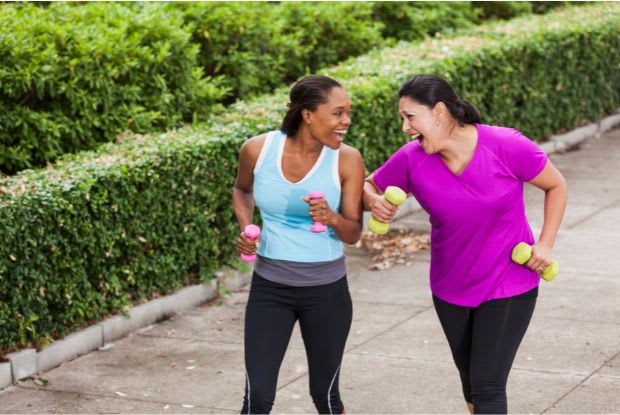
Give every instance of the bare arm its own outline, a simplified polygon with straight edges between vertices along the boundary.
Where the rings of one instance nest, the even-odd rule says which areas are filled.
[[[567,183],[563,176],[555,166],[548,160],[545,168],[533,179],[528,182],[544,191],[545,191],[544,216],[543,226],[538,241],[533,248],[532,257],[525,265],[529,268],[535,270],[547,267],[551,261],[551,251],[555,242],[560,225],[564,215],[567,201]]]
[[[247,140],[240,149],[239,164],[235,183],[233,187],[232,197],[233,209],[241,230],[241,234],[237,241],[237,246],[240,252],[251,254],[255,253],[256,247],[256,242],[250,240],[244,236],[242,232],[246,225],[252,223],[254,207],[253,188],[253,182],[254,178],[253,171],[265,138],[264,134]]]
[[[340,176],[342,180],[342,190],[340,206],[340,213],[332,211],[325,200],[311,200],[305,199],[309,204],[311,218],[332,227],[340,239],[344,242],[350,244],[356,243],[359,239],[361,235],[363,214],[362,205],[362,199],[364,179],[364,165],[359,151],[351,147],[343,145],[340,152],[339,169]]]
[[[364,194],[363,198],[364,210],[371,211],[373,217],[378,220],[385,223],[389,223],[393,220],[394,216],[398,210],[398,206],[396,206],[387,201],[380,190],[375,183],[373,179],[373,174],[366,178],[364,185]]]

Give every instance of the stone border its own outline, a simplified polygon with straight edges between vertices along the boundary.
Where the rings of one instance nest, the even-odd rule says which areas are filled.
[[[6,361],[8,362],[1,362],[0,365],[0,390],[12,384],[13,383],[12,370],[10,361]]]
[[[41,371],[46,371],[83,354],[88,353],[143,327],[153,324],[218,297],[220,286],[229,290],[235,290],[249,283],[251,276],[251,271],[244,272],[231,269],[217,272],[215,279],[208,284],[201,284],[183,288],[173,294],[147,302],[131,309],[128,316],[117,315],[57,341],[38,352],[34,349],[26,349],[7,355],[9,362],[0,362],[0,390],[25,377],[29,377]],[[590,138],[598,136],[620,124],[620,109],[613,114],[593,123],[575,129],[564,134],[551,136],[541,147],[547,154],[564,151]],[[422,209],[414,198],[409,197],[396,215],[396,219]],[[370,212],[364,212],[364,230],[370,216]]]
[[[58,340],[38,352],[32,348],[25,349],[7,355],[8,361],[0,363],[0,391],[21,379],[32,376],[39,372],[46,371],[82,355],[100,348],[141,328],[158,322],[209,301],[216,299],[219,295],[220,288],[235,290],[248,284],[251,277],[251,271],[244,272],[231,269],[216,272],[216,278],[207,284],[200,284],[182,288],[173,294],[159,298],[131,308],[127,316],[117,315]]]
[[[547,142],[541,144],[541,148],[548,154],[565,151],[592,137],[597,137],[615,127],[616,126],[620,125],[620,108],[615,113],[601,119],[597,122],[588,124],[563,134],[555,135],[551,136]]]

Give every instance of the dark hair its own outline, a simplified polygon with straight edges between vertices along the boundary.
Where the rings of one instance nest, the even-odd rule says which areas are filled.
[[[439,102],[443,102],[454,119],[458,121],[460,125],[476,123],[481,123],[481,117],[477,108],[472,104],[465,100],[459,98],[449,83],[440,77],[435,75],[415,75],[401,86],[399,93],[399,98],[407,97],[419,103],[432,108]]]
[[[333,88],[337,87],[341,88],[341,84],[329,77],[320,75],[309,75],[298,81],[292,88],[290,92],[290,98],[289,109],[284,118],[280,130],[290,136],[294,136],[297,132],[302,121],[302,110],[307,109],[311,111],[315,111],[318,104],[327,103],[327,95]]]

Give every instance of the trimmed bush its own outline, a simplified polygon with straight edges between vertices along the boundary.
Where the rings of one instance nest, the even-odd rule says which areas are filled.
[[[291,82],[299,77],[347,58],[365,53],[371,49],[393,43],[398,40],[416,40],[439,33],[471,27],[480,21],[480,11],[469,2],[287,2],[278,3],[247,2],[198,2],[194,3],[172,3],[165,6],[168,10],[180,10],[192,34],[193,42],[201,46],[200,62],[207,76],[216,77],[231,88],[231,93],[227,98],[227,102],[243,99],[270,91],[285,82]]]
[[[0,103],[2,126],[0,133],[0,172],[12,174],[25,168],[45,165],[63,154],[91,148],[114,139],[122,131],[144,132],[162,130],[204,117],[220,109],[218,103],[230,103],[239,98],[247,99],[339,61],[400,40],[413,40],[470,27],[479,21],[479,10],[469,2],[294,2],[272,3],[260,2],[137,3],[55,3],[2,5],[0,56]],[[510,16],[496,11],[514,7],[508,3],[484,3],[488,16]]]
[[[351,3],[330,2],[324,3],[286,2],[280,4],[257,2],[198,2],[194,3],[171,3],[165,7],[169,10],[180,10],[192,33],[192,40],[201,46],[200,62],[206,76],[219,77],[233,90],[228,100],[242,99],[272,90],[284,81],[291,81],[303,74],[334,63],[344,58],[365,52],[370,48],[384,44],[380,31],[381,24],[373,20],[371,2]]]
[[[104,142],[112,141],[117,134],[127,129],[138,132],[158,130],[179,125],[181,121],[192,121],[197,113],[205,114],[221,97],[225,91],[207,78],[202,79],[202,73],[196,66],[197,46],[191,44],[189,35],[181,29],[182,19],[179,13],[166,12],[160,7],[145,7],[135,11],[119,3],[91,3],[75,6],[65,3],[52,3],[45,9],[30,5],[2,5],[0,16],[0,97],[0,172],[13,173],[28,167],[43,165],[63,154],[92,148]]]
[[[472,6],[471,2],[399,2],[388,1],[384,2],[375,2],[373,8],[373,15],[383,23],[382,35],[386,38],[390,38],[394,40],[403,40],[407,41],[420,40],[427,36],[432,36],[440,32],[452,32],[458,29],[464,29],[471,28],[480,21],[478,10]]]
[[[4,350],[31,343],[38,345],[145,298],[171,290],[193,280],[208,280],[217,267],[237,264],[234,241],[239,232],[230,203],[239,146],[246,138],[278,127],[286,108],[288,90],[284,87],[273,94],[237,104],[209,123],[156,136],[131,136],[119,145],[105,145],[96,151],[68,157],[48,170],[27,171],[0,182],[0,342]],[[415,73],[436,73],[449,79],[461,94],[481,109],[484,122],[516,127],[533,139],[598,118],[620,106],[620,4],[603,3],[482,27],[462,36],[427,40],[370,53],[324,72],[341,80],[353,99],[353,121],[346,140],[361,150],[368,169],[372,171],[407,140],[400,130],[396,94],[401,82]]]
[[[473,1],[473,6],[480,10],[480,15],[483,20],[496,19],[510,19],[522,15],[532,13],[532,6],[531,2],[525,1]]]

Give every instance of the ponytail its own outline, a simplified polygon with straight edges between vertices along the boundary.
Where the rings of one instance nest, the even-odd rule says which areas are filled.
[[[476,107],[468,101],[459,98],[450,84],[441,77],[434,75],[415,75],[403,84],[399,91],[399,97],[407,97],[414,101],[432,108],[439,102],[443,102],[446,106],[452,117],[461,125],[465,124],[482,123],[480,114]]]
[[[455,105],[455,109],[454,113],[450,111],[452,116],[461,124],[470,124],[481,123],[481,117],[479,112],[477,108],[472,104],[466,100],[461,99],[457,99]]]
[[[297,132],[302,121],[302,115],[301,113],[303,108],[299,105],[295,105],[290,103],[288,105],[289,108],[283,119],[280,130],[289,136],[294,136]]]

